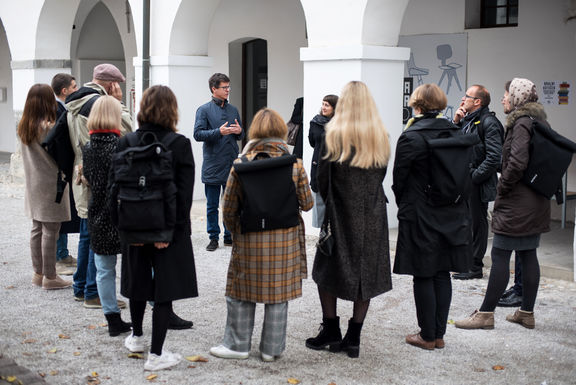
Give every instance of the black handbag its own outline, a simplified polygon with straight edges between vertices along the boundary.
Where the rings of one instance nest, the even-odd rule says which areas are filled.
[[[329,213],[329,205],[332,204],[332,186],[331,169],[333,165],[329,164],[328,171],[328,191],[327,198],[325,203],[326,209],[324,219],[321,228],[318,240],[316,246],[318,251],[322,254],[326,256],[331,256],[333,252],[335,245],[335,240],[332,232]]]

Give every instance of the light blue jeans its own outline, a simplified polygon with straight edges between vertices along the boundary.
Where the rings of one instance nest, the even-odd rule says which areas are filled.
[[[116,288],[116,269],[117,255],[101,255],[94,252],[94,259],[96,267],[96,280],[98,292],[104,314],[121,313],[117,303]]]

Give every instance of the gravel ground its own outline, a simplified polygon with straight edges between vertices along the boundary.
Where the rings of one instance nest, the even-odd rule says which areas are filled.
[[[312,351],[304,347],[304,339],[316,334],[321,320],[321,312],[314,282],[310,278],[304,282],[303,297],[290,303],[287,347],[283,356],[275,363],[264,363],[259,359],[258,347],[263,311],[258,305],[251,357],[244,361],[223,360],[208,355],[208,349],[221,341],[227,310],[223,294],[230,249],[222,247],[214,252],[205,252],[206,240],[203,202],[195,202],[193,210],[193,238],[200,294],[198,298],[175,302],[175,310],[181,317],[195,321],[192,330],[168,331],[165,347],[186,356],[203,356],[208,362],[183,362],[172,369],[153,373],[157,377],[148,379],[152,373],[143,371],[143,359],[129,358],[121,337],[109,338],[101,310],[89,310],[73,300],[72,289],[45,291],[31,285],[32,273],[28,244],[31,222],[23,214],[23,185],[13,184],[7,176],[8,165],[0,165],[0,227],[3,231],[0,241],[0,354],[35,372],[44,374],[47,382],[54,385],[77,384],[287,384],[294,379],[303,384],[477,384],[576,384],[576,303],[576,283],[542,278],[536,306],[536,327],[533,331],[505,321],[505,315],[513,310],[499,308],[496,313],[496,329],[465,331],[449,325],[444,350],[426,351],[405,344],[404,335],[418,331],[410,277],[393,275],[393,291],[374,298],[364,326],[359,359],[349,359],[346,355]],[[480,305],[487,282],[486,278],[479,280],[453,282],[453,301],[449,319],[462,319]],[[351,314],[351,303],[339,302],[342,327]],[[312,266],[315,239],[311,235],[308,240],[309,272]],[[149,338],[151,331],[150,310],[146,312],[144,334]],[[75,255],[78,236],[71,236],[69,242],[71,253]],[[128,320],[130,314],[124,310],[123,317]]]

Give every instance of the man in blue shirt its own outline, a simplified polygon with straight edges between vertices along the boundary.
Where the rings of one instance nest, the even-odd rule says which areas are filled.
[[[218,248],[220,229],[218,222],[219,199],[224,190],[233,161],[237,158],[239,150],[237,141],[242,140],[244,132],[241,126],[240,118],[237,108],[228,103],[228,98],[230,91],[230,79],[225,74],[216,73],[209,78],[209,86],[212,93],[212,100],[197,109],[194,130],[194,139],[203,143],[202,181],[205,185],[205,193],[207,201],[207,230],[210,240],[206,250],[213,251]],[[224,245],[231,246],[232,242],[231,234],[224,225]]]

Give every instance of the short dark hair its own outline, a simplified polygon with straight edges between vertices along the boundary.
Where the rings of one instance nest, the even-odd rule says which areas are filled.
[[[330,119],[334,114],[339,97],[337,95],[329,94],[330,95],[326,95],[323,99],[323,101],[328,103],[333,109],[332,116],[331,114]]]
[[[54,92],[57,96],[60,96],[64,88],[68,88],[74,79],[76,78],[71,75],[66,73],[57,73],[53,78],[51,84],[51,86]]]
[[[212,92],[212,88],[218,88],[221,82],[222,83],[229,83],[230,81],[229,77],[227,75],[220,73],[214,73],[209,79],[209,87],[211,92]]]
[[[474,84],[473,87],[476,87],[476,97],[480,99],[482,107],[486,107],[490,105],[491,99],[489,91],[482,85],[478,84]]]

